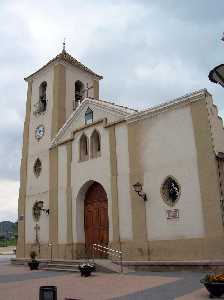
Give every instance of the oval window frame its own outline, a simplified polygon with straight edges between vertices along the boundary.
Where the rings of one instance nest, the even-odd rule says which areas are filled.
[[[174,176],[170,175],[168,175],[163,181],[163,182],[160,189],[160,193],[163,200],[165,204],[169,206],[170,207],[174,207],[176,205],[180,198],[181,194],[181,186],[178,181]],[[167,195],[168,191],[164,191],[166,188],[165,184],[166,185],[169,179],[173,181],[174,181],[178,188],[178,197],[174,200],[173,200]]]

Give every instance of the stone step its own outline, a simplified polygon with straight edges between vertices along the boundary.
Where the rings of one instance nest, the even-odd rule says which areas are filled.
[[[184,261],[123,261],[124,266],[136,271],[154,271],[158,272],[165,271],[219,271],[223,272],[224,270],[224,261],[220,260],[194,260],[190,261],[190,260],[186,261],[182,260]],[[118,261],[114,261],[115,264],[118,264]]]
[[[85,263],[89,262],[85,260],[55,260],[51,261],[48,261],[48,264],[51,265],[76,265],[74,266],[78,265],[77,266],[84,263]]]
[[[79,273],[78,267],[77,269],[75,268],[67,268],[66,270],[66,268],[50,267],[51,268],[47,267],[43,267],[42,269],[41,267],[41,270],[48,271],[64,272],[68,272]]]
[[[63,271],[79,272],[79,265],[86,262],[82,262],[70,264],[67,262],[60,263],[52,262],[50,263],[47,264],[49,265],[41,267],[41,270],[56,271]],[[104,259],[96,259],[95,262],[96,270],[97,272],[110,273],[120,273],[121,271],[120,266],[112,263],[111,261]],[[123,267],[123,272],[127,272],[127,270],[130,271],[127,267]]]
[[[55,268],[68,269],[77,268],[78,270],[79,264],[53,264],[51,263],[46,267],[51,268]]]

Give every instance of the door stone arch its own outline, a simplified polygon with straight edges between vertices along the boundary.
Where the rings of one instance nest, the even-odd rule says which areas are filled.
[[[78,194],[76,205],[76,227],[77,241],[83,243],[85,248],[85,253],[90,257],[92,253],[92,244],[94,243],[101,244],[107,246],[109,241],[109,229],[108,206],[108,200],[106,191],[103,187],[99,182],[90,180],[83,185]]]
[[[90,252],[94,243],[103,245],[107,247],[109,240],[109,232],[108,209],[108,204],[107,195],[102,185],[95,181],[89,188],[86,193],[84,203],[84,220],[85,240],[85,244],[87,252]]]

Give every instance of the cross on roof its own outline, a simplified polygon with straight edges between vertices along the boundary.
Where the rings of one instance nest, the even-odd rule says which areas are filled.
[[[93,89],[93,86],[89,87],[87,82],[86,84],[86,88],[82,91],[85,93],[86,91],[86,98],[90,97],[89,96],[89,90]]]

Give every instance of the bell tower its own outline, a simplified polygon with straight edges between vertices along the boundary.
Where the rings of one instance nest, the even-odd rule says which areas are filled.
[[[20,174],[20,188],[18,204],[18,234],[17,257],[23,258],[28,257],[31,250],[36,250],[40,258],[49,258],[49,249],[48,245],[52,244],[53,257],[57,257],[58,247],[58,199],[59,195],[58,178],[58,156],[57,149],[50,149],[50,145],[52,140],[69,117],[86,97],[99,99],[99,81],[103,77],[98,75],[78,61],[65,51],[65,44],[63,44],[63,51],[37,71],[24,79],[28,84],[26,110],[26,115],[24,125],[22,154]],[[39,218],[37,212],[39,206]]]

